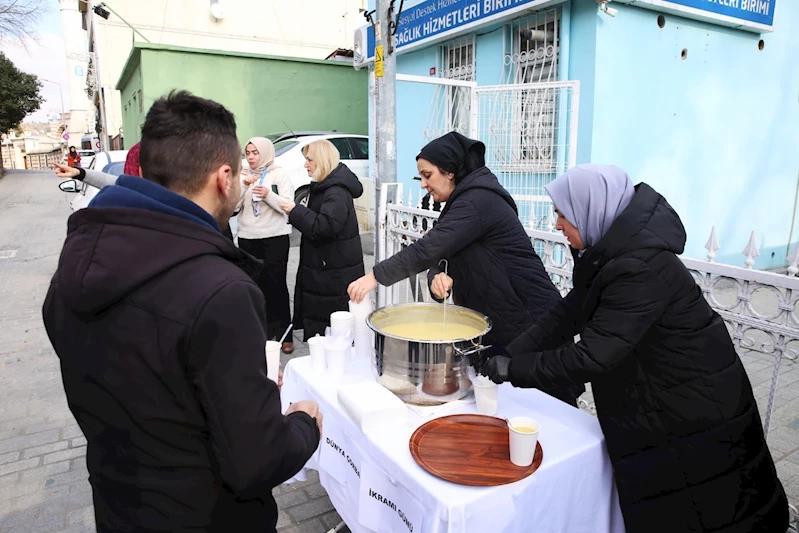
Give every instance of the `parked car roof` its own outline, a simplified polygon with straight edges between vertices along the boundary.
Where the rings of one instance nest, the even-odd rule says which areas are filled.
[[[266,135],[267,138],[274,143],[284,140],[293,138],[309,136],[313,136],[335,134],[342,133],[335,130],[331,130],[327,131],[307,131],[285,132],[279,132]]]

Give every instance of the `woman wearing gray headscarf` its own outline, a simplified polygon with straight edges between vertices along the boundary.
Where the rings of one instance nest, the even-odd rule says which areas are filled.
[[[574,287],[566,297],[506,348],[507,355],[474,360],[476,368],[497,382],[510,381],[514,386],[544,388],[591,382],[614,473],[627,532],[714,532],[718,533],[785,532],[788,525],[787,501],[767,446],[750,383],[721,317],[711,309],[688,270],[676,255],[683,252],[686,236],[681,220],[664,198],[645,183],[634,186],[624,171],[614,166],[580,165],[546,186],[558,216],[557,228],[568,238],[575,258]],[[551,339],[580,334],[580,341],[554,350],[542,349]]]

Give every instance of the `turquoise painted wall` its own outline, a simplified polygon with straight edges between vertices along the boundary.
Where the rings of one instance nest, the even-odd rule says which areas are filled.
[[[646,181],[663,194],[680,214],[688,233],[687,256],[703,258],[706,253],[703,247],[714,223],[722,247],[716,261],[743,265],[742,251],[754,229],[761,254],[754,267],[765,268],[784,266],[787,246],[799,240],[796,229],[790,236],[791,222],[796,216],[794,202],[799,176],[799,71],[796,66],[799,48],[799,2],[782,0],[773,33],[760,35],[667,15],[665,28],[657,27],[657,12],[619,4],[618,17],[596,16],[595,89],[592,96],[583,77],[583,104],[593,99],[593,124],[590,151],[592,162],[614,163],[626,169],[635,182]],[[761,37],[766,45],[762,52],[757,47]],[[688,50],[686,59],[681,58],[682,49]],[[580,114],[588,114],[585,105]]]
[[[665,14],[666,24],[661,30],[657,24],[658,12],[624,5],[614,5],[620,12],[614,19],[600,13],[594,0],[572,0],[562,5],[561,79],[580,80],[580,109],[577,162],[614,163],[626,169],[634,182],[645,181],[664,194],[681,216],[688,232],[687,256],[702,258],[707,254],[703,247],[714,224],[722,247],[716,261],[743,266],[742,251],[754,229],[761,255],[756,259],[755,268],[783,267],[788,246],[799,242],[799,223],[795,203],[799,174],[799,70],[796,65],[799,42],[799,2],[781,0],[774,33],[760,35]],[[432,87],[400,82],[398,86],[398,175],[401,182],[418,189],[414,158],[421,143],[421,135],[433,91]],[[477,29],[477,84],[492,85],[500,82],[502,67],[502,31],[497,26]],[[398,56],[398,72],[426,76],[436,61],[438,45]],[[760,38],[766,44],[762,51],[757,48]]]

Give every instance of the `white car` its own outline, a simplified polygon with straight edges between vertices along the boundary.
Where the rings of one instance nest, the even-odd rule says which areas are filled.
[[[117,150],[119,151],[98,152],[91,163],[88,168],[92,170],[98,170],[104,173],[118,176],[123,173],[124,166],[128,151],[126,150]],[[83,182],[76,182],[75,190],[68,189],[69,181],[61,183],[60,187],[62,191],[78,193],[76,197],[70,204],[71,209],[74,212],[88,206],[91,201],[100,190]]]
[[[295,191],[295,202],[299,203],[307,197],[311,179],[304,168],[305,160],[302,149],[312,142],[321,139],[327,139],[338,149],[341,161],[359,178],[368,178],[369,140],[367,136],[334,132],[322,133],[313,132],[309,133],[300,132],[295,134],[277,134],[267,135],[274,143],[276,154],[275,163],[282,168],[290,172]],[[248,168],[247,160],[242,159],[243,168]]]

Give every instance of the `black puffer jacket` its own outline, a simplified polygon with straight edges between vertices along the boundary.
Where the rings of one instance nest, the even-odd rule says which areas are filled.
[[[455,188],[434,227],[421,239],[404,250],[374,267],[375,278],[383,285],[390,285],[429,268],[429,281],[442,270],[437,266],[441,259],[448,259],[448,273],[454,279],[453,296],[455,303],[483,313],[493,321],[493,329],[483,340],[498,348],[508,344],[524,331],[544,312],[561,299],[518,218],[515,202],[487,167],[482,167],[464,178]],[[548,390],[553,395],[572,404],[585,388],[581,385],[568,391]],[[552,347],[559,346],[566,339],[559,339]]]
[[[342,163],[322,181],[311,184],[308,206],[297,205],[290,213],[289,222],[302,233],[300,260],[295,290],[294,328],[303,329],[305,340],[317,334],[323,335],[331,313],[348,309],[347,287],[350,283],[364,275],[363,254],[353,199],[362,196],[363,188],[357,177]]]
[[[686,237],[681,221],[665,199],[646,184],[639,184],[633,200],[598,244],[588,250],[575,263],[574,288],[564,300],[507,348],[512,357],[511,376],[514,386],[543,387],[591,382],[601,424],[614,470],[623,515],[628,533],[649,532],[783,533],[787,528],[787,502],[767,446],[751,386],[722,319],[709,306],[695,282],[676,254],[682,253]],[[582,335],[579,343],[542,353],[540,343],[574,333]]]

